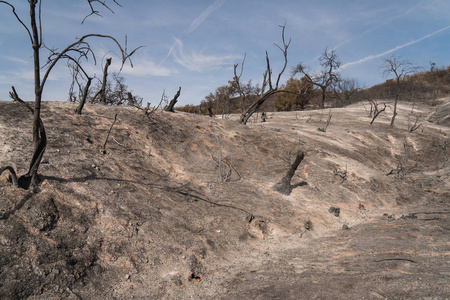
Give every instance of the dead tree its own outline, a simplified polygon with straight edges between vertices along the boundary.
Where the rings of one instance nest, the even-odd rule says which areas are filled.
[[[323,128],[318,128],[317,130],[322,132],[326,132],[327,129],[330,123],[332,117],[331,110],[332,109],[330,109],[328,118],[326,124]]]
[[[214,117],[214,114],[211,107],[208,107],[207,110],[208,112],[208,116],[212,118]]]
[[[174,112],[174,107],[177,102],[181,92],[181,88],[180,86],[177,92],[173,98],[166,107],[165,110],[166,111],[170,112]]]
[[[415,101],[412,106],[412,108],[410,114],[408,116],[408,132],[411,133],[416,130],[419,129],[422,124],[417,124],[420,118],[419,116],[416,117],[414,122],[412,125],[410,119],[412,116],[413,118],[414,112]]]
[[[289,169],[285,176],[281,179],[281,181],[274,185],[273,190],[285,195],[289,195],[291,192],[292,187],[291,186],[291,180],[294,175],[296,170],[301,162],[303,160],[305,155],[302,151],[298,151],[294,163],[291,164]]]
[[[50,49],[50,54],[45,65],[41,69],[40,60],[40,51],[43,46],[43,36],[41,12],[41,5],[42,1],[36,0],[28,0],[29,8],[30,26],[27,26],[16,12],[15,6],[7,1],[0,0],[0,4],[4,4],[10,7],[14,16],[27,32],[33,52],[34,88],[35,99],[34,100],[34,107],[28,106],[33,115],[33,153],[28,172],[19,178],[18,183],[19,187],[27,189],[31,186],[32,190],[36,193],[39,181],[38,176],[38,170],[47,145],[47,139],[44,125],[41,119],[41,103],[43,90],[46,82],[51,72],[57,63],[62,59],[70,60],[82,68],[78,58],[82,57],[87,59],[90,54],[95,60],[95,56],[87,40],[94,38],[104,38],[113,41],[118,47],[122,55],[122,66],[138,48],[128,54],[125,47],[125,51],[122,47],[113,37],[107,35],[93,34],[88,34],[83,36],[60,52],[56,49]],[[109,8],[105,1],[95,0],[87,0],[94,14],[99,14],[92,6],[98,2],[105,7]],[[13,88],[11,95],[15,100],[19,101],[19,97]],[[43,75],[41,78],[41,70],[43,70]],[[7,166],[6,170],[11,170]],[[0,168],[1,171],[6,168]]]
[[[72,83],[69,90],[69,96],[70,98],[74,94],[73,89],[75,83],[77,83],[79,92],[79,103],[75,111],[76,114],[81,115],[82,111],[83,108],[86,102],[89,91],[90,86],[92,82],[93,78],[88,75],[85,71],[76,64],[72,63],[69,60],[68,66],[71,71],[72,75]],[[83,87],[78,78],[78,76],[82,76],[86,77],[87,81],[84,87]],[[80,73],[84,73],[85,74],[80,75]]]
[[[279,90],[279,84],[281,77],[285,70],[288,62],[287,57],[287,51],[291,41],[286,42],[285,37],[285,30],[286,24],[280,26],[282,29],[282,40],[283,46],[281,47],[276,44],[274,45],[282,51],[284,58],[284,64],[282,69],[278,75],[277,79],[274,86],[272,79],[272,71],[269,59],[268,53],[266,50],[266,70],[263,76],[263,81],[260,94],[258,95],[258,99],[254,102],[241,114],[240,119],[240,123],[245,125],[248,121],[251,116],[260,109],[264,102],[272,96],[280,92],[288,92],[290,91]],[[234,64],[234,80],[236,84],[237,89],[241,97],[245,97],[245,92],[244,94],[240,83],[240,79],[242,75],[243,71],[243,64],[245,60],[244,56],[244,60],[241,66],[241,71],[238,76],[237,71],[238,64]],[[264,90],[268,87],[267,91]]]
[[[106,63],[103,70],[103,75],[102,84],[100,89],[97,93],[93,98],[93,102],[99,95],[100,98],[99,103],[106,105],[107,104],[106,97],[106,88],[108,72],[108,69],[111,64],[111,62],[112,58],[107,58],[106,61]]]
[[[381,109],[378,108],[378,103],[374,100],[367,98],[365,99],[370,102],[371,108],[370,115],[368,116],[372,117],[372,119],[370,123],[372,125],[375,120],[380,114],[386,110],[386,105],[387,104],[383,103],[384,107]]]
[[[404,169],[404,165],[407,161],[409,157],[409,147],[405,140],[403,145],[405,150],[405,152],[403,156],[397,161],[397,164],[395,169],[391,169],[387,174],[386,172],[386,176],[393,175],[395,175],[396,178],[402,178],[405,176]]]
[[[267,116],[265,112],[262,112],[261,117],[261,122],[266,122],[266,118]]]
[[[320,89],[322,93],[322,97],[320,105],[321,108],[325,108],[326,94],[329,88],[331,88],[334,83],[339,81],[338,71],[341,65],[341,63],[338,58],[335,50],[328,51],[325,47],[324,51],[320,57],[320,62],[323,69],[320,73],[310,76],[307,71],[307,68],[301,63],[294,67],[292,73],[293,76],[300,73],[307,79],[309,83],[316,86]]]
[[[114,120],[111,125],[106,137],[105,141],[102,148],[102,153],[105,154],[106,154],[106,147],[110,134],[115,123],[116,123],[118,114],[115,114],[114,119]]]
[[[414,66],[411,62],[398,55],[391,55],[389,58],[383,59],[383,63],[380,67],[383,74],[386,78],[391,75],[394,75],[395,83],[396,83],[395,88],[395,95],[394,108],[393,115],[391,121],[390,126],[394,126],[395,119],[397,115],[397,104],[400,97],[402,83],[407,76],[417,71],[419,68]]]

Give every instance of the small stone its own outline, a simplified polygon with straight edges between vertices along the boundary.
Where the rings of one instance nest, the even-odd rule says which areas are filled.
[[[340,208],[336,207],[330,207],[329,209],[329,213],[333,214],[334,216],[339,217],[340,213]]]
[[[342,227],[343,230],[348,230],[349,229],[348,225],[344,224]]]

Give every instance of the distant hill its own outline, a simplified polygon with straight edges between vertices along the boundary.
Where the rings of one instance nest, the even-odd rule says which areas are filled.
[[[401,99],[409,101],[430,101],[450,95],[450,67],[446,68],[442,68],[423,72],[416,73],[408,77],[403,81],[402,94]],[[364,95],[370,96],[374,98],[383,99],[390,99],[395,98],[395,84],[394,80],[390,79],[382,83],[364,90]]]
[[[402,83],[401,100],[411,101],[430,102],[450,95],[450,67],[444,68],[435,69],[428,71],[422,71],[414,74],[406,78]],[[393,79],[389,79],[384,82],[368,88],[362,89],[358,92],[354,93],[347,99],[343,100],[345,97],[343,93],[338,93],[330,91],[327,98],[326,107],[341,107],[362,101],[368,97],[374,99],[391,99],[395,98],[396,85]],[[219,101],[202,102],[198,105],[191,105],[191,104],[175,108],[180,111],[205,115],[208,115],[208,107],[211,107],[214,115],[219,115],[226,114],[242,112],[241,97],[234,97],[227,100],[226,109],[223,109],[223,98]],[[260,111],[272,112],[280,110],[276,104],[279,93],[266,100]],[[306,105],[305,110],[317,109],[320,107],[316,104],[320,101],[321,94],[319,90],[314,90],[308,105]],[[248,97],[246,106],[257,98],[255,95]],[[299,106],[294,105],[287,110],[296,111],[301,110]]]

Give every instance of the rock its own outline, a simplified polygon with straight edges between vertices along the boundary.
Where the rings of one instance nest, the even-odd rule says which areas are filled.
[[[334,216],[339,217],[340,213],[340,208],[336,207],[330,207],[329,209],[329,213],[333,214]]]

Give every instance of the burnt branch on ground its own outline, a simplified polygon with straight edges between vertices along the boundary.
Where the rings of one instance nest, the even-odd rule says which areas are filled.
[[[301,162],[304,158],[305,154],[301,151],[298,151],[296,157],[295,161],[291,164],[289,169],[286,174],[281,180],[281,181],[274,185],[273,190],[285,195],[289,195],[290,194],[292,189],[291,184],[291,180],[294,175],[296,170]]]

